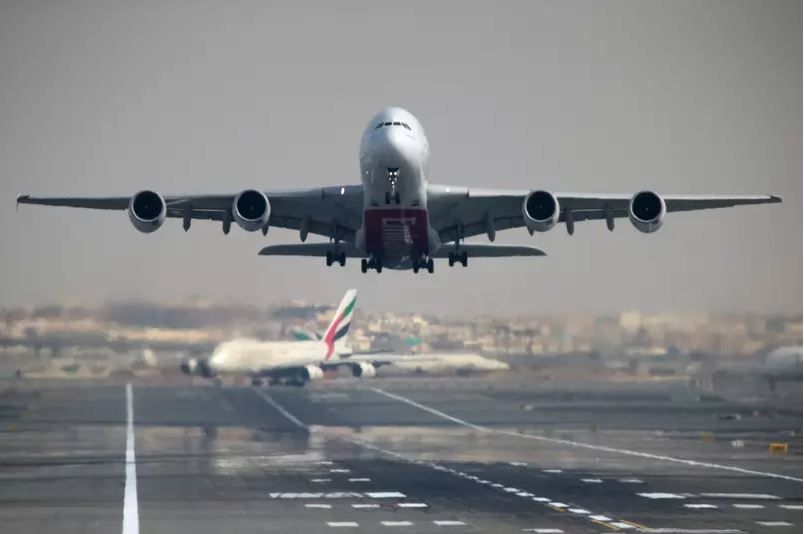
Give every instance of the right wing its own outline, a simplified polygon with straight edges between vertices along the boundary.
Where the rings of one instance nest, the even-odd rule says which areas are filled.
[[[363,192],[361,184],[296,190],[263,191],[269,201],[271,210],[269,226],[300,230],[306,218],[308,232],[331,238],[335,233],[340,240],[350,239],[362,224]],[[167,217],[182,219],[209,220],[224,222],[227,218],[231,221],[231,210],[236,194],[217,195],[185,195],[164,197]],[[18,195],[16,204],[26,204],[108,210],[127,210],[132,197],[33,197],[29,195]]]
[[[469,258],[492,257],[536,256],[546,256],[545,252],[535,247],[529,246],[505,245],[462,243],[459,250],[467,253]],[[450,245],[444,245],[431,257],[436,258],[447,258],[449,253],[455,251],[454,247]]]

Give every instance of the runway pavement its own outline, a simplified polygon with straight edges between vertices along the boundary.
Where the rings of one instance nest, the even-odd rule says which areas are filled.
[[[23,382],[0,395],[0,532],[144,532],[215,533],[226,532],[539,532],[547,534],[598,532],[717,533],[802,531],[801,408],[700,399],[677,388],[618,386],[533,390],[496,385],[480,379],[408,379],[372,381],[338,380],[305,388],[220,388],[188,385],[162,386],[134,383],[72,385]],[[788,443],[788,453],[771,454],[767,449],[770,442]]]

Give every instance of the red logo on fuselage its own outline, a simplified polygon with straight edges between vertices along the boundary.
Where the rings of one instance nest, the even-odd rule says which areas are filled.
[[[385,258],[397,258],[405,256],[420,256],[426,254],[428,250],[428,231],[427,211],[422,209],[377,208],[364,210],[364,225],[366,248],[368,253]]]

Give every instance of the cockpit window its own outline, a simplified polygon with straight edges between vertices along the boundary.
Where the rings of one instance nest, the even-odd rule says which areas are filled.
[[[381,122],[376,125],[374,129],[378,129],[385,126],[401,126],[405,128],[410,131],[412,131],[412,129],[407,123],[399,121],[395,121],[389,122],[391,121],[387,122]]]

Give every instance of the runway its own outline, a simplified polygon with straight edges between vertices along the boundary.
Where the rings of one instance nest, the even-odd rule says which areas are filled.
[[[409,379],[361,381],[341,379],[307,388],[250,388],[112,383],[82,385],[21,383],[0,395],[0,532],[184,532],[191,533],[250,532],[535,532],[545,534],[600,532],[711,533],[800,532],[802,527],[801,410],[692,397],[681,388],[619,387],[528,389],[474,379]],[[770,442],[788,443],[788,454],[770,454]]]

